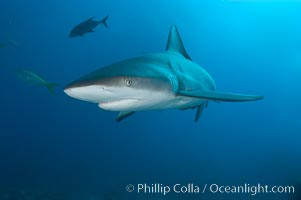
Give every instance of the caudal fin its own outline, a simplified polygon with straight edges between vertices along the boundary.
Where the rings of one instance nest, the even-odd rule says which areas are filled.
[[[107,16],[103,18],[100,22],[101,23],[107,28],[108,28],[107,20],[109,16]]]
[[[46,85],[47,88],[49,92],[53,95],[54,93],[55,86],[56,87],[59,85],[55,83],[50,83]]]

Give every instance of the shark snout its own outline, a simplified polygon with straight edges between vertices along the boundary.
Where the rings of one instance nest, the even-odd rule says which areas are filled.
[[[79,87],[74,86],[70,85],[72,86],[67,86],[64,90],[65,93],[69,96],[73,98],[90,102],[97,103],[101,101],[105,97],[108,92],[103,87],[95,85],[87,86],[77,86]]]
[[[75,93],[73,88],[65,88],[64,91],[68,96],[73,97],[74,97],[74,95]]]
[[[64,89],[65,94],[66,94],[71,97],[74,98],[79,99],[81,95],[80,95],[83,91],[82,92],[79,88],[67,87]]]

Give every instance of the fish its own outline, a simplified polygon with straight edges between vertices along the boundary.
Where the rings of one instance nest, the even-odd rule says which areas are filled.
[[[11,46],[9,43],[0,43],[0,48],[5,48]]]
[[[54,88],[58,86],[59,85],[55,83],[51,83],[47,81],[40,75],[34,72],[29,70],[28,70],[21,69],[17,70],[17,76],[21,79],[27,83],[28,83],[45,86],[51,94],[54,94]]]
[[[10,46],[17,47],[17,43],[15,41],[9,40],[10,41],[0,43],[0,48],[5,48]]]
[[[219,92],[216,89],[215,81],[206,70],[193,61],[186,51],[177,27],[174,25],[170,28],[166,50],[163,52],[146,54],[139,57],[132,58],[114,63],[87,74],[69,84],[64,88],[64,92],[71,97],[80,100],[95,103],[102,109],[110,111],[115,111],[119,112],[116,118],[117,122],[121,121],[126,118],[139,111],[153,110],[176,109],[182,110],[191,109],[196,109],[195,121],[198,121],[203,111],[211,101],[216,102],[235,102],[254,101],[263,99],[265,97],[258,95],[249,95]]]
[[[96,17],[92,17],[77,25],[72,29],[69,35],[70,38],[72,38],[76,37],[81,36],[81,37],[88,33],[94,32],[94,30],[93,29],[100,24],[103,24],[107,29],[108,27],[107,20],[109,16],[108,15],[101,20],[99,21],[93,19]]]

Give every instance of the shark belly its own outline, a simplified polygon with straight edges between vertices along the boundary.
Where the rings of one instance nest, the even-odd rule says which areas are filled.
[[[110,111],[139,111],[154,110],[173,109],[177,109],[192,108],[197,106],[201,104],[205,104],[208,100],[198,98],[186,97],[174,95],[171,91],[167,93],[160,92],[156,93],[157,94],[152,93],[147,96],[143,96],[124,99],[120,99],[113,100],[106,102],[99,102],[98,106],[102,109]]]

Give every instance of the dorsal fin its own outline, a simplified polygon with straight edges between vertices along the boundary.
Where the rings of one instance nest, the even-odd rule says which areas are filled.
[[[169,32],[168,43],[167,41],[166,51],[170,52],[174,52],[182,55],[186,58],[190,60],[191,60],[190,56],[187,53],[184,46],[178,30],[176,26],[174,25],[172,25]]]

